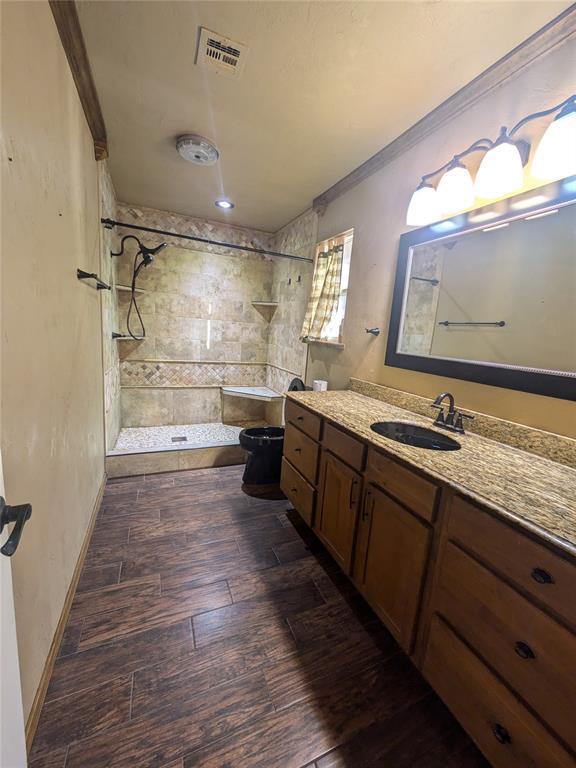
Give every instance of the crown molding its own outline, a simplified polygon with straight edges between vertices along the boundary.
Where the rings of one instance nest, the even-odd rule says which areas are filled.
[[[472,106],[509,79],[515,76],[539,58],[554,49],[576,33],[576,2],[562,13],[515,48],[426,115],[378,152],[313,200],[313,209],[320,212],[330,203],[410,149],[439,128]]]
[[[61,42],[65,52],[84,112],[94,143],[94,151],[96,160],[105,159],[108,155],[106,129],[89,61],[76,7],[74,0],[48,0],[54,18]]]

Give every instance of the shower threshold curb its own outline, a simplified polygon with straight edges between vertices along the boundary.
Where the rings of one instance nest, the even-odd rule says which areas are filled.
[[[237,440],[217,441],[211,441],[191,443],[186,443],[182,442],[172,445],[166,445],[148,446],[141,448],[133,448],[122,450],[114,450],[110,451],[105,454],[106,458],[120,456],[136,455],[141,454],[180,451],[190,451],[198,449],[231,446],[240,446],[239,441]]]

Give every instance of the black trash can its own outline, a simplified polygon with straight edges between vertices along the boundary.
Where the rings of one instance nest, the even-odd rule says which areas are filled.
[[[280,479],[284,437],[284,427],[255,427],[242,430],[239,436],[240,444],[248,454],[247,460],[242,480],[242,489],[249,495],[257,496],[265,498],[283,498],[284,496],[280,490]]]

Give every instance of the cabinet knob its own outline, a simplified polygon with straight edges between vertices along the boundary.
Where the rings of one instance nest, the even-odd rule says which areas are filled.
[[[550,573],[543,569],[539,567],[534,567],[531,573],[531,577],[537,582],[541,584],[550,584],[554,583],[554,580]]]
[[[290,491],[294,493],[297,493],[297,488],[291,488]]]
[[[535,654],[529,645],[521,641],[517,641],[514,646],[514,650],[518,656],[524,659],[535,659]]]
[[[300,415],[300,416],[295,417],[297,418],[297,421],[303,421],[304,419],[304,417]]]
[[[497,741],[502,744],[509,744],[512,740],[510,735],[508,731],[505,727],[498,723],[493,726],[492,731]]]
[[[299,448],[294,448],[294,452],[297,453],[301,453],[301,449]]]

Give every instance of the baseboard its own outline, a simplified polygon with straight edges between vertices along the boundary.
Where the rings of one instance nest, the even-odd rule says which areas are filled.
[[[102,499],[106,482],[106,475],[104,475],[91,515],[78,558],[66,596],[58,624],[53,637],[38,687],[27,720],[25,730],[27,751],[30,750],[36,731],[47,690],[71,607],[97,516]]]

